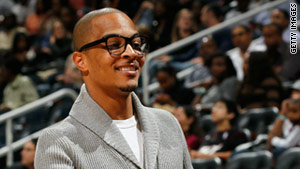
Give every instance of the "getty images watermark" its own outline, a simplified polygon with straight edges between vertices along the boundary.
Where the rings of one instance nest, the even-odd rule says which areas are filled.
[[[290,36],[290,53],[292,54],[296,54],[297,52],[297,4],[295,3],[290,3],[290,31],[291,29]]]

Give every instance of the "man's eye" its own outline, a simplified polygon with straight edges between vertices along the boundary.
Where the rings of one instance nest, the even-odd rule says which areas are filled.
[[[118,49],[122,47],[122,44],[119,42],[110,42],[112,43],[108,43],[107,46],[108,48],[113,50],[114,49]]]

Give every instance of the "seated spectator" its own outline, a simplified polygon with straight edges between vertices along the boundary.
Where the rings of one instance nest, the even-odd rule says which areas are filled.
[[[204,27],[209,28],[214,26],[220,23],[224,20],[224,14],[221,8],[218,4],[208,4],[204,6],[201,11],[201,23],[202,23]],[[213,39],[217,42],[217,44],[222,52],[225,52],[233,48],[233,46],[230,35],[230,29],[226,28],[222,30],[212,34]]]
[[[233,101],[235,100],[236,92],[238,84],[238,82],[236,76],[236,72],[231,60],[228,56],[223,53],[218,52],[211,56],[209,60],[208,60],[206,64],[209,69],[212,76],[212,80],[210,85],[207,85],[207,87],[206,91],[201,93],[196,96],[193,102],[193,105],[199,104],[204,105],[210,107],[222,98]]]
[[[229,53],[228,54],[230,57],[232,61],[237,72],[237,76],[239,81],[242,81],[244,77],[243,68],[243,64],[245,60],[245,59],[249,57],[249,53],[253,51],[265,51],[266,49],[265,45],[260,45],[253,41],[252,40],[253,35],[249,27],[244,25],[238,25],[233,28],[231,32],[232,40],[236,49],[234,49]]]
[[[269,133],[267,145],[267,149],[271,151],[273,151],[273,146],[271,145],[271,141],[273,137],[284,137],[286,138],[290,132],[291,129],[293,125],[289,119],[285,117],[285,115],[287,111],[287,103],[292,99],[300,99],[300,80],[299,78],[292,86],[292,90],[290,94],[289,98],[285,99],[281,104],[280,114],[278,116],[273,124],[272,128]]]
[[[198,151],[192,150],[191,153],[191,159],[198,159],[213,158],[218,157],[225,161],[230,157],[236,146],[246,142],[247,138],[245,134],[235,129],[235,122],[239,114],[235,103],[230,101],[222,100],[216,103],[213,107],[211,112],[212,122],[216,124],[216,130],[206,136],[204,142]]]
[[[4,19],[0,25],[0,50],[7,50],[5,51],[11,50],[13,42],[14,37],[17,32],[25,32],[25,28],[17,25],[16,17],[14,14],[10,13],[9,13],[5,15],[4,14]]]
[[[193,43],[173,52],[172,53],[160,56],[151,61],[149,68],[150,68],[150,80],[153,76],[153,73],[159,66],[167,63],[171,65],[178,71],[180,71],[184,69],[192,66],[196,63],[192,60],[198,56],[198,52],[197,45],[196,43]],[[172,26],[171,39],[172,43],[176,42],[189,36],[193,34],[194,33],[193,26],[194,25],[192,13],[189,9],[184,8],[179,11],[176,15],[174,21],[173,28]]]
[[[281,137],[277,136],[272,137],[271,140],[271,145],[275,147],[273,151],[274,156],[276,157],[285,150],[292,147],[299,147],[300,145],[300,134],[299,136],[300,130],[300,99],[288,99],[286,103],[286,110],[287,111],[282,114],[279,115],[284,117],[281,118],[286,118],[290,121],[292,125],[287,133]],[[287,126],[282,126],[283,128]]]
[[[175,106],[178,104],[182,105],[186,105],[191,103],[194,97],[194,93],[193,93],[192,89],[188,89],[184,87],[182,83],[177,80],[176,75],[176,70],[172,67],[168,65],[164,65],[157,70],[156,77],[159,84],[160,85],[159,92],[154,95],[152,99],[152,105],[158,104],[161,105],[167,104],[168,105]]]
[[[186,139],[188,147],[191,150],[197,150],[199,147],[201,142],[199,138],[200,134],[201,131],[197,128],[197,122],[196,113],[195,115],[196,110],[191,106],[177,106],[174,112],[175,117],[176,117],[180,124]]]
[[[35,11],[31,13],[26,17],[25,24],[26,29],[29,35],[36,35],[44,33],[41,29],[42,29],[41,25],[43,22],[46,16],[47,10],[48,10],[48,6],[50,5],[48,0],[37,0],[35,6]]]
[[[249,58],[245,61],[244,65],[245,77],[240,86],[238,90],[237,101],[239,105],[242,109],[247,109],[256,108],[269,107],[274,106],[279,107],[283,96],[283,90],[281,84],[281,82],[277,76],[274,72],[271,66],[269,59],[264,52],[251,52]]]
[[[276,23],[271,23],[271,24],[264,26],[262,30],[265,44],[266,44],[267,48],[267,52],[272,64],[275,69],[276,74],[278,74],[282,81],[292,81],[297,80],[300,76],[300,68],[298,64],[299,62],[300,64],[300,53],[298,52],[295,54],[291,54],[289,44],[285,43],[282,38],[282,31],[279,25],[275,24]]]
[[[193,65],[192,59],[193,59],[198,56],[198,51],[196,42],[191,44],[168,55],[164,55],[160,57],[156,58],[156,60],[158,60],[162,62],[167,63],[167,62],[177,69],[177,71],[180,71],[184,69]],[[193,28],[194,26],[193,18],[192,13],[189,9],[183,8],[185,9],[182,9],[177,13],[175,17],[174,22],[172,29],[171,36],[172,43],[176,42],[189,36],[193,34],[194,32]]]
[[[35,52],[32,48],[31,50],[31,43],[29,38],[26,33],[21,32],[17,32],[15,36],[13,41],[13,45],[11,50],[12,54],[13,55],[20,61],[23,63],[25,63],[29,61],[34,59],[36,56]]]
[[[35,153],[36,149],[37,139],[32,139],[32,140],[25,143],[21,152],[21,162],[15,164],[10,167],[6,168],[9,169],[34,169],[34,163]]]
[[[4,80],[6,84],[5,88],[4,89],[3,100],[1,104],[0,105],[0,111],[5,112],[22,106],[33,101],[37,100],[39,97],[37,90],[32,81],[26,76],[20,74],[22,65],[22,63],[15,58],[11,56],[9,56],[5,61],[5,63],[1,66],[0,67],[1,71],[1,75]]]
[[[147,0],[143,2],[142,3],[136,15],[133,20],[136,25],[140,25],[142,24],[146,25],[150,27],[154,35],[154,39],[155,45],[154,49],[158,49],[167,45],[171,43],[171,35],[170,33],[172,29],[172,25],[175,12],[173,8],[175,2],[167,0],[157,1],[151,1]]]
[[[207,84],[211,83],[211,75],[208,69],[205,65],[205,61],[206,63],[212,55],[217,51],[219,50],[217,46],[215,41],[209,36],[202,38],[201,41],[199,52],[200,56],[197,56],[199,57],[193,59],[192,62],[196,64],[195,69],[185,78],[185,82],[184,85],[188,88],[203,88],[201,87],[207,88],[206,85]]]
[[[290,17],[288,11],[286,11],[282,9],[275,9],[271,11],[271,22],[279,25],[282,30],[283,30],[282,37],[283,41],[286,43],[290,43],[290,33],[292,32],[296,33],[297,39],[297,43],[299,46],[300,40],[300,32],[298,30],[294,31],[291,30],[289,26],[290,22]]]
[[[60,59],[64,61],[67,57],[72,51],[71,44],[72,46],[72,42],[71,35],[67,33],[66,29],[65,29],[64,25],[61,20],[55,20],[53,24],[52,30],[49,37],[47,36],[46,36],[43,44],[42,45],[42,51],[48,54],[52,59],[53,60],[58,60]]]

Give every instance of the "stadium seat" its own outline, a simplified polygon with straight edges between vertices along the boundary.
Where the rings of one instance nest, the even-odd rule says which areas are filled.
[[[276,161],[276,169],[299,169],[300,167],[300,148],[298,147],[296,148],[291,148],[287,150],[280,155]]]
[[[192,166],[193,164],[194,169],[220,169],[221,167],[221,159],[219,158],[214,158],[210,159],[196,159],[192,161]]]
[[[269,130],[269,126],[272,125],[275,120],[277,116],[279,111],[278,108],[274,107],[269,107],[265,108],[260,108],[250,109],[239,117],[238,123],[237,126],[239,129],[243,129],[246,128],[258,135],[259,134],[267,134]]]
[[[244,152],[237,154],[228,160],[226,165],[226,169],[271,169],[272,165],[272,154],[268,151],[258,151],[254,152]]]

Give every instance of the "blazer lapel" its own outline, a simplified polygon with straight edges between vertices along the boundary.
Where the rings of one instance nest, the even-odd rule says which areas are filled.
[[[82,85],[81,91],[72,108],[70,112],[70,116],[76,119],[80,123],[86,127],[97,135],[109,145],[136,165],[142,168],[140,164],[131,150],[125,139],[116,125],[112,123],[112,119],[108,115],[89,95],[86,89],[85,85]]]
[[[150,109],[147,109],[142,105],[137,96],[133,93],[132,92],[133,102],[137,113],[138,119],[140,124],[144,139],[144,157],[145,169],[152,169],[156,168],[157,162],[157,157],[159,145],[159,141],[160,137],[159,135],[159,131],[155,118],[151,117],[154,113],[147,111]]]

